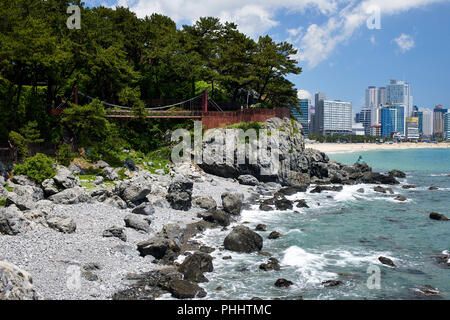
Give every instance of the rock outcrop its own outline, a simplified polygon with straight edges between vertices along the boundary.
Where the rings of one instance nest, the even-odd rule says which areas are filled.
[[[172,208],[176,210],[181,210],[186,211],[190,209],[192,205],[192,196],[193,182],[181,175],[177,175],[172,182],[169,187],[168,192],[166,198]]]
[[[236,226],[227,236],[224,240],[224,248],[231,251],[249,253],[262,250],[263,244],[263,238],[259,235],[251,230],[247,227],[243,226]]]

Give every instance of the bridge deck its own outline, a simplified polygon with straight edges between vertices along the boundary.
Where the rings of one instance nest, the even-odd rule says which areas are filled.
[[[145,110],[145,118],[202,118],[202,111],[153,111]],[[131,110],[108,110],[105,117],[110,118],[134,118],[135,116]]]

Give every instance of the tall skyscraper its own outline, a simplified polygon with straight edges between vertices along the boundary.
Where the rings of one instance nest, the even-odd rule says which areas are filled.
[[[365,108],[371,110],[371,125],[373,125],[378,124],[374,121],[376,121],[376,109],[379,105],[379,104],[378,100],[379,96],[377,87],[373,86],[370,86],[366,89],[365,94]]]
[[[450,112],[446,112],[444,115],[443,119],[444,121],[444,139],[449,140],[450,140]]]
[[[360,112],[356,114],[355,118],[355,122],[358,123],[362,123],[365,130],[365,135],[370,135],[371,117],[371,109],[364,107]]]
[[[311,103],[310,99],[300,99],[300,104],[296,107],[291,107],[291,115],[297,118],[298,120],[301,124],[303,128],[303,133],[305,137],[308,137],[309,133],[309,111]]]
[[[406,120],[406,136],[408,140],[419,140],[420,136],[419,131],[419,118],[415,117],[407,117]]]
[[[378,106],[384,106],[386,103],[386,87],[382,87],[378,88]]]
[[[320,133],[325,134],[352,134],[352,103],[336,100],[322,100],[318,107],[316,105],[316,116],[318,120],[320,131]]]
[[[418,106],[414,106],[413,118],[414,117],[418,118],[418,126],[419,134],[422,135],[423,135],[423,111],[421,111],[416,107]]]
[[[404,127],[405,123],[404,118],[404,107],[402,106],[389,105],[381,110],[381,134],[383,138],[390,138],[393,134],[397,134],[404,135],[405,133]]]
[[[320,118],[323,117],[323,114],[320,114],[321,110],[323,111],[323,104],[326,97],[325,93],[319,92],[318,91],[315,95],[315,113],[313,118],[311,127],[312,129],[311,133],[321,134],[323,133],[323,129],[321,126]]]
[[[439,105],[434,108],[433,113],[434,111],[433,118],[433,135],[436,137],[443,137],[444,129],[444,121],[443,117],[446,112],[447,114],[448,109],[444,109],[442,105]]]
[[[404,107],[404,121],[406,121],[406,117],[411,117],[413,110],[413,99],[411,95],[410,86],[409,84],[402,81],[397,81],[399,80],[392,79],[386,87],[386,104],[390,104]]]
[[[420,112],[422,112],[423,121],[422,122],[422,135],[425,137],[432,137],[433,135],[433,111],[429,109],[420,109]]]

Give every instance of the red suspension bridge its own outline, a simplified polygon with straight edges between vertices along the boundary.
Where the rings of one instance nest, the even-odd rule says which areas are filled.
[[[255,122],[264,121],[273,117],[279,117],[281,118],[290,116],[290,110],[284,107],[271,109],[261,108],[241,108],[240,110],[228,111],[223,111],[221,107],[213,100],[208,97],[207,89],[202,94],[187,100],[168,105],[144,109],[144,117],[148,119],[197,119],[201,120],[206,129],[221,127],[240,122]],[[129,119],[136,118],[136,116],[130,107],[122,106],[102,101],[102,103],[106,108],[106,113],[105,117],[116,119]],[[79,91],[75,86],[73,93],[75,104],[78,104],[78,95],[80,94],[90,100],[95,99]],[[52,113],[61,114],[64,103],[63,103]],[[213,111],[207,110],[210,105]]]

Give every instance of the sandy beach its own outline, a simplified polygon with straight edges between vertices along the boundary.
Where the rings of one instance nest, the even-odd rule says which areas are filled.
[[[385,144],[365,143],[356,143],[352,144],[350,143],[346,144],[338,143],[319,143],[307,144],[306,147],[307,148],[315,149],[326,153],[335,152],[347,152],[360,151],[383,150],[395,150],[412,149],[435,148],[450,148],[450,143],[436,143],[438,144],[430,143],[414,143],[406,142],[404,143]]]

